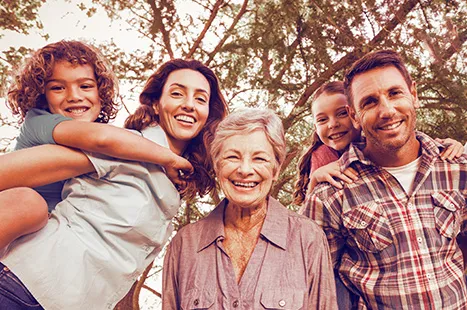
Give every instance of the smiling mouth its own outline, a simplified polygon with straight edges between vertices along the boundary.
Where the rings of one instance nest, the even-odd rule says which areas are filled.
[[[73,107],[71,108],[66,108],[65,111],[72,114],[82,114],[90,109],[87,107]]]
[[[333,134],[327,137],[329,138],[327,139],[332,140],[336,140],[346,135],[348,133],[346,132],[343,132],[339,133]]]
[[[253,188],[255,187],[260,183],[256,182],[244,182],[232,181],[232,184],[237,187],[248,188]]]
[[[397,128],[401,125],[403,121],[398,121],[400,122],[397,122],[383,126],[379,127],[381,131],[382,130],[392,130]]]
[[[194,124],[196,121],[193,117],[185,115],[179,115],[175,116],[175,118],[177,121],[185,122],[184,123]]]

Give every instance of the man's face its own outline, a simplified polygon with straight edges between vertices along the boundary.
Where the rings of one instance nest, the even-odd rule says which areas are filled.
[[[415,82],[409,87],[398,69],[393,66],[386,67],[376,68],[358,75],[353,80],[351,85],[353,104],[353,108],[350,109],[352,119],[356,124],[360,125],[367,140],[366,152],[378,154],[384,152],[398,152],[405,147],[409,147],[414,144],[408,143],[416,141],[415,135],[416,115],[415,110],[419,105],[415,86]]]

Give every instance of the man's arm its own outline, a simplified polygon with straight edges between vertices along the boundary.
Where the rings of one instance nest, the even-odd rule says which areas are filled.
[[[36,187],[67,179],[87,173],[95,171],[93,166],[86,155],[80,151],[57,145],[43,145],[13,152],[0,156],[0,190],[3,190],[15,187]]]
[[[316,191],[308,196],[299,212],[301,214],[313,220],[322,228],[326,235],[329,245],[333,268],[336,268],[340,261],[341,253],[345,243],[345,237],[342,233],[343,226],[340,217],[340,212],[336,207],[335,197],[333,203],[325,204],[316,193]]]

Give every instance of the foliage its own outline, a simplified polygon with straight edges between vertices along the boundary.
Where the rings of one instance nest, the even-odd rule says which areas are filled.
[[[90,15],[103,8],[111,19],[124,20],[151,44],[148,51],[125,52],[113,42],[100,47],[112,62],[119,76],[123,80],[141,84],[163,61],[178,57],[195,58],[208,64],[218,74],[231,109],[247,105],[272,108],[280,115],[287,133],[289,154],[279,179],[272,192],[283,204],[292,208],[291,195],[295,174],[296,161],[308,141],[312,128],[310,113],[310,97],[317,88],[328,80],[342,79],[345,70],[357,59],[367,52],[383,48],[395,49],[403,56],[417,85],[421,104],[417,127],[435,137],[451,137],[461,141],[467,140],[466,116],[467,104],[467,45],[467,3],[463,0],[442,1],[438,0],[295,0],[143,0],[92,0],[91,5],[79,4],[78,8]],[[190,202],[176,220],[177,227],[198,219],[205,214]],[[24,15],[24,22],[31,23],[29,17]]]

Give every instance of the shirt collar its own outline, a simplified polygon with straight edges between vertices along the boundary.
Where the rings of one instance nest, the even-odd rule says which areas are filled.
[[[340,160],[344,170],[351,166],[352,162],[360,162],[365,165],[377,166],[371,161],[364,156],[363,151],[366,145],[364,138],[362,142],[353,142],[350,146],[348,150],[341,156]],[[441,144],[422,132],[416,131],[416,136],[417,140],[421,143],[422,154],[426,155],[430,157],[437,157],[440,153],[445,147]]]
[[[285,250],[287,245],[288,224],[287,220],[288,216],[288,210],[273,198],[269,196],[268,201],[268,210],[260,234],[270,242]],[[227,199],[223,199],[219,204],[206,218],[202,219],[204,228],[200,237],[201,240],[199,244],[198,253],[215,242],[217,239],[225,237],[224,222],[223,220],[224,216],[224,211],[228,201]]]

